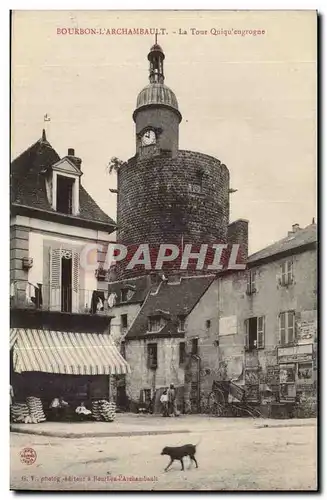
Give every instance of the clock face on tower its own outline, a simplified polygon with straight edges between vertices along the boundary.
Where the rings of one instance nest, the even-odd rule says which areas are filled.
[[[152,130],[148,130],[142,135],[141,139],[142,145],[145,146],[151,145],[156,143],[156,135],[154,131]]]

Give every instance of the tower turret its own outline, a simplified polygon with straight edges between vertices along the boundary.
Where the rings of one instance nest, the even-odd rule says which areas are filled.
[[[164,84],[164,63],[165,55],[159,44],[155,43],[151,48],[148,55],[149,67],[149,85],[142,89],[137,98],[136,108],[133,114],[133,118],[136,125],[136,152],[141,156],[146,156],[157,155],[164,151],[171,152],[172,156],[176,156],[178,148],[178,143],[179,123],[183,119],[178,107],[177,98],[172,90]]]
[[[227,231],[229,220],[229,169],[216,158],[197,152],[178,149],[179,124],[182,118],[174,92],[165,85],[164,64],[165,56],[161,47],[156,42],[151,48],[147,58],[149,62],[149,83],[138,95],[136,108],[133,115],[136,127],[136,154],[118,169],[117,228],[117,242],[127,246],[135,251],[135,245],[147,244],[154,248],[161,244],[176,244],[180,249],[188,243],[195,245],[218,243],[227,243]],[[139,276],[153,271],[140,265],[130,269],[123,263],[117,265],[117,279]],[[203,270],[178,270],[177,274],[203,273]],[[169,269],[166,275],[173,274],[177,270]]]

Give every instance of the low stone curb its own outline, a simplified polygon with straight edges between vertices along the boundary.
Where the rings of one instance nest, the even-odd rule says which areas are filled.
[[[10,426],[10,431],[17,433],[42,436],[65,438],[86,438],[95,437],[93,438],[102,437],[129,437],[133,436],[156,435],[161,435],[186,433],[190,433],[190,431],[185,429],[167,430],[133,431],[127,431],[105,432],[94,433],[90,432],[82,433],[75,433],[57,432],[37,430],[28,429],[24,429],[20,427]]]

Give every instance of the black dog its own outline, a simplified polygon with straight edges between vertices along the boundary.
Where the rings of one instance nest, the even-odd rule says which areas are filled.
[[[164,447],[160,455],[170,455],[170,462],[165,469],[165,473],[174,461],[174,460],[178,460],[181,462],[182,468],[181,470],[185,470],[184,469],[183,457],[188,456],[195,462],[197,468],[198,468],[198,464],[195,458],[196,448],[197,445],[188,444],[178,447]]]

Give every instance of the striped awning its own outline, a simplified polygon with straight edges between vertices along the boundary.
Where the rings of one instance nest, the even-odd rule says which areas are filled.
[[[14,369],[17,373],[34,371],[60,374],[83,375],[114,375],[130,373],[130,367],[113,343],[109,335],[103,334],[67,332],[30,329],[13,329],[11,331],[11,341],[13,341],[13,359]]]
[[[13,348],[17,338],[18,333],[18,329],[14,328],[13,327],[10,331],[10,351]]]

